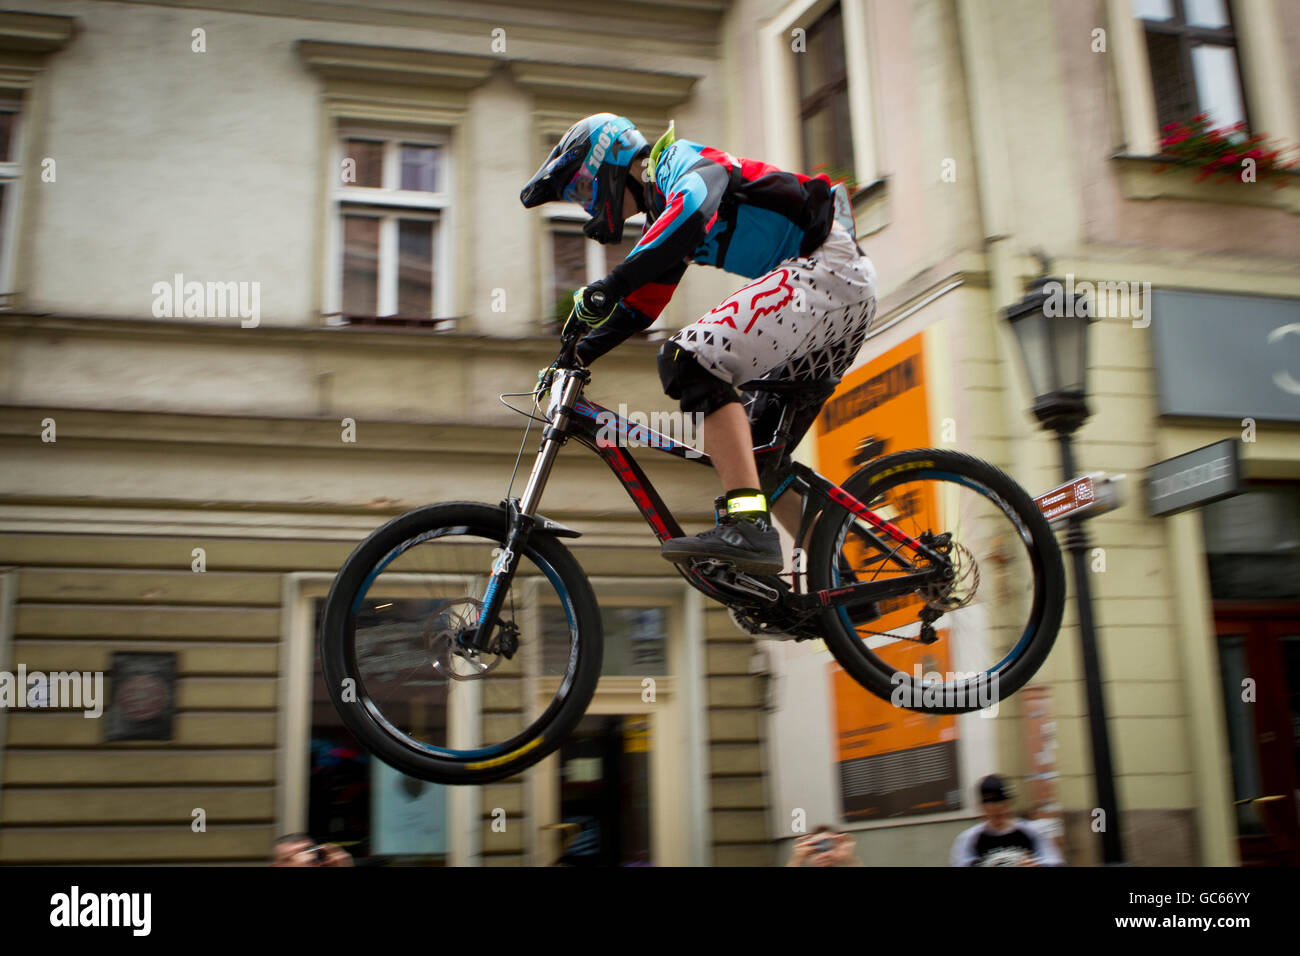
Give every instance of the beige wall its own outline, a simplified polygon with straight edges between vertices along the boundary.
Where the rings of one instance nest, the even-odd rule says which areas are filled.
[[[1123,147],[1125,114],[1136,87],[1115,56],[1122,44],[1109,11],[1126,3],[1089,2],[866,0],[866,35],[847,39],[850,50],[869,51],[884,191],[857,210],[863,243],[879,272],[883,323],[890,321],[954,279],[963,285],[867,343],[862,360],[940,320],[950,375],[932,416],[956,418],[957,447],[1000,464],[1035,493],[1060,482],[1057,449],[1033,428],[1021,358],[997,311],[1016,300],[1039,266],[1031,253],[1040,249],[1053,259],[1053,272],[1095,281],[1150,281],[1153,285],[1300,296],[1300,240],[1295,205],[1262,185],[1242,189],[1193,184],[1190,174],[1112,160]],[[1090,379],[1092,418],[1077,437],[1079,467],[1128,475],[1124,507],[1089,524],[1093,545],[1104,549],[1106,570],[1091,574],[1120,798],[1132,860],[1153,863],[1230,863],[1236,860],[1230,789],[1202,544],[1195,515],[1159,520],[1146,517],[1140,474],[1156,461],[1240,431],[1239,422],[1189,429],[1159,420],[1149,331],[1114,318],[1093,327]],[[1070,815],[1069,848],[1081,863],[1095,858],[1088,823],[1095,799],[1073,599],[1055,649],[1041,673],[1059,722],[1061,797]],[[1300,65],[1293,52],[1300,14],[1291,3],[1250,3],[1243,44],[1254,48],[1249,70],[1267,72],[1276,82],[1250,89],[1252,111],[1294,127]],[[858,842],[863,860],[893,863],[903,851],[938,860],[952,836],[950,823],[863,831]],[[1300,475],[1300,448],[1294,428],[1274,428],[1243,450],[1248,474]],[[755,22],[732,39],[754,56],[766,25],[807,5],[751,2],[740,5]],[[1015,698],[998,717],[1000,766],[1014,775],[1025,771]],[[751,68],[735,115],[762,114],[766,141],[780,136]],[[1091,30],[1108,27],[1109,53],[1090,52]],[[1281,33],[1282,57],[1258,36],[1270,27]],[[788,831],[787,808],[773,808],[773,833]],[[956,160],[956,182],[942,182],[940,163]]]
[[[320,81],[297,57],[293,44],[303,39],[491,55],[491,30],[506,29],[507,52],[499,72],[469,95],[465,124],[453,134],[466,140],[456,211],[460,223],[456,299],[473,325],[490,334],[520,334],[536,319],[537,244],[529,228],[539,215],[518,205],[518,191],[535,169],[529,95],[505,75],[505,59],[519,59],[670,72],[702,77],[678,116],[679,127],[708,142],[722,134],[713,27],[722,7],[676,14],[698,24],[692,36],[664,40],[635,27],[635,18],[592,3],[577,22],[560,11],[504,8],[487,18],[465,4],[414,5],[380,14],[360,4],[331,11],[294,1],[248,6],[263,15],[178,8],[160,4],[47,0],[42,12],[78,18],[78,36],[51,61],[46,79],[49,114],[42,152],[57,160],[58,180],[35,190],[21,291],[28,307],[53,313],[134,317],[149,315],[152,285],[178,272],[200,281],[260,281],[263,321],[269,325],[315,326],[320,308]],[[703,312],[736,283],[712,275],[687,279],[680,295],[683,317]],[[573,118],[610,107],[597,89],[576,105]],[[493,289],[505,288],[509,307],[504,315],[487,311]],[[630,32],[638,37],[610,62],[607,43]],[[191,52],[191,30],[206,30],[207,53]],[[125,237],[122,222],[150,225]],[[662,19],[667,9],[645,3],[646,10]]]

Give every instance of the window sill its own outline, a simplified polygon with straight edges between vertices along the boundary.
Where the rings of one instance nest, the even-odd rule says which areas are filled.
[[[423,318],[392,316],[368,316],[338,315],[325,316],[324,327],[334,329],[393,329],[441,333],[457,331],[461,321],[458,317],[442,318]]]
[[[1112,157],[1125,199],[1178,199],[1216,203],[1280,208],[1295,213],[1300,212],[1300,173],[1282,173],[1285,184],[1279,188],[1271,178],[1253,183],[1234,181],[1223,182],[1210,179],[1197,181],[1198,169],[1175,157],[1119,154]],[[1161,166],[1184,167],[1159,170]]]
[[[667,338],[674,333],[676,329],[664,328],[649,328],[631,333],[625,341],[630,342],[657,342]],[[559,321],[544,320],[539,323],[540,335],[546,337],[552,337],[558,340],[564,323]]]
[[[888,201],[888,177],[881,177],[855,190],[850,197],[858,240],[880,231],[890,224]]]

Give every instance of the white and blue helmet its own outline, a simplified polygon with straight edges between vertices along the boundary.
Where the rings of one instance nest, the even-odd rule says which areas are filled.
[[[592,217],[583,228],[588,236],[603,243],[621,242],[623,227],[623,192],[632,164],[649,153],[649,144],[629,119],[610,113],[598,113],[580,120],[568,130],[521,192],[521,201],[528,209],[549,201],[577,202]],[[631,180],[634,191],[640,191],[641,181],[634,175]]]

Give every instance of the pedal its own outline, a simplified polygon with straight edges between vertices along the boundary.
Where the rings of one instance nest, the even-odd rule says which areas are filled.
[[[716,583],[744,594],[761,599],[769,603],[776,603],[780,598],[780,593],[777,589],[741,572],[737,572],[733,566],[727,562],[714,559],[692,559],[689,563],[690,567]]]

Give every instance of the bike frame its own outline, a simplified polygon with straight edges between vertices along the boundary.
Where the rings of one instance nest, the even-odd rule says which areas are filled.
[[[487,649],[503,599],[534,524],[542,494],[561,446],[572,437],[595,452],[609,467],[660,542],[684,535],[682,529],[622,440],[608,438],[611,431],[625,440],[709,467],[712,461],[699,450],[675,441],[646,426],[632,424],[609,409],[581,396],[591,374],[575,362],[566,368],[562,351],[551,392],[552,398],[540,446],[522,497],[505,501],[510,521],[506,545],[493,565],[472,644],[476,649]],[[826,608],[847,608],[909,593],[933,579],[937,570],[949,567],[945,556],[878,515],[851,494],[789,456],[787,427],[791,414],[787,406],[772,442],[753,449],[761,481],[782,475],[770,502],[792,489],[803,496],[803,517],[796,541],[802,541],[816,516],[832,503],[847,510],[872,527],[868,533],[888,560],[903,570],[916,568],[900,553],[905,549],[928,560],[925,568],[887,578],[809,592],[805,589],[806,563],[797,547],[791,590],[777,596],[777,605],[796,613],[810,613]],[[674,566],[692,586],[724,605],[736,601],[747,589],[725,587],[698,567]],[[570,354],[574,344],[566,342],[565,348]],[[740,579],[753,582],[753,577],[738,575]]]

